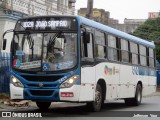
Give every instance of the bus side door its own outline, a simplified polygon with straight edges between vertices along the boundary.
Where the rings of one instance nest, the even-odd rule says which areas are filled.
[[[93,33],[91,32],[82,31],[81,44],[81,58],[82,56],[81,63],[81,86],[80,99],[78,100],[83,101],[93,101],[94,99],[94,92],[95,76],[95,71],[94,62],[93,45]]]

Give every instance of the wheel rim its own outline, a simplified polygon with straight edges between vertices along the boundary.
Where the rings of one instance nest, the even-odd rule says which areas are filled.
[[[96,106],[100,106],[101,104],[102,97],[100,92],[96,90],[95,97],[95,104]]]

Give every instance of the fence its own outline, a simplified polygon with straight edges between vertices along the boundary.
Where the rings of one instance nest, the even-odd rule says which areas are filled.
[[[9,88],[10,74],[10,54],[8,53],[1,53],[0,51],[0,93],[9,93]]]

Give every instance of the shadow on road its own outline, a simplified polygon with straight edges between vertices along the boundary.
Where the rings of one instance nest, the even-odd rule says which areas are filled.
[[[115,110],[117,109],[121,109],[128,108],[128,106],[127,106],[123,103],[106,103],[105,105],[104,103],[102,110],[99,112],[93,112],[88,109],[86,105],[76,106],[59,107],[54,108],[54,107],[44,111],[37,109],[29,110],[25,110],[25,112],[38,113],[42,113],[42,116],[49,117],[86,117],[84,116],[91,117],[117,117],[115,116],[119,117],[120,112]],[[125,113],[123,112],[123,114],[127,114]]]

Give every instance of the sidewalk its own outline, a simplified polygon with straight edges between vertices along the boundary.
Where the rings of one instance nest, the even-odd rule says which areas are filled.
[[[27,105],[17,106],[18,105],[14,106],[7,105],[5,104],[0,102],[0,111],[6,111],[10,110],[13,111],[11,110],[24,109],[38,109],[38,108],[35,102],[31,101],[28,101],[28,105],[26,106]],[[77,103],[63,102],[53,102],[52,101],[51,106],[54,106],[54,108],[64,107],[68,106],[72,107],[70,106],[76,106],[84,104],[85,103]]]
[[[8,99],[0,99],[0,111],[13,110],[17,109],[18,108],[23,108],[21,109],[28,108],[30,107],[29,102],[30,101],[13,102],[14,101],[10,102],[13,104],[9,104],[8,100],[9,101],[11,100]]]

